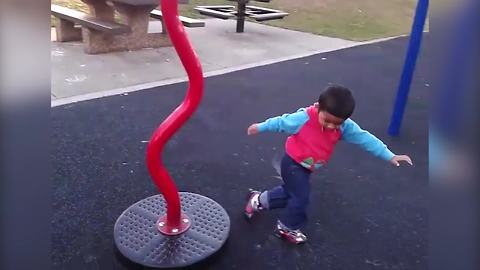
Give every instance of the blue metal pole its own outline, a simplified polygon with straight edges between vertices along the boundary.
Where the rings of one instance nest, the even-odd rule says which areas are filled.
[[[428,10],[429,0],[419,0],[417,6],[413,24],[404,66],[397,92],[397,94],[391,120],[388,131],[391,136],[397,136],[399,133],[410,88],[420,48],[423,32]]]

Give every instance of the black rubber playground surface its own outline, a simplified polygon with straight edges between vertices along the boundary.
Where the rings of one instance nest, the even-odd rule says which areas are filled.
[[[165,148],[164,160],[180,190],[202,194],[220,203],[230,215],[231,229],[229,240],[221,251],[193,269],[427,269],[427,202],[428,180],[427,176],[428,122],[427,110],[429,57],[427,50],[423,50],[417,69],[400,138],[390,138],[386,132],[408,39],[399,39],[333,52],[208,78],[202,106]],[[144,269],[123,258],[116,250],[113,240],[113,226],[119,215],[129,206],[142,199],[158,193],[150,178],[145,165],[146,142],[156,127],[184,98],[186,82],[147,90],[52,108],[53,146],[53,217],[52,260],[56,269]],[[328,167],[312,176],[313,189],[309,223],[305,230],[310,241],[302,246],[293,246],[274,237],[272,233],[276,212],[264,213],[251,224],[244,221],[243,212],[245,194],[249,187],[268,188],[279,183],[271,161],[281,158],[285,136],[280,134],[264,134],[254,137],[246,136],[247,125],[314,103],[321,88],[331,82],[346,85],[354,91],[358,105],[353,119],[386,142],[394,152],[410,154],[416,166],[395,168],[352,145],[340,143]]]

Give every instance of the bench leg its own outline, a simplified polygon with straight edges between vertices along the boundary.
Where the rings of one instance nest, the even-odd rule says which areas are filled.
[[[87,54],[96,54],[105,53],[118,50],[121,50],[125,48],[124,44],[115,41],[114,36],[110,35],[91,29],[85,27],[81,28],[83,33],[84,49]],[[91,15],[106,21],[114,22],[114,8],[106,3],[106,1],[90,0],[81,0],[88,5]]]
[[[114,8],[107,4],[106,1],[90,0],[81,0],[84,2],[89,6],[90,12],[91,15],[104,20],[114,22]]]
[[[167,31],[166,26],[162,18],[161,22],[162,28],[162,32],[161,33],[165,35],[167,35]]]
[[[80,28],[76,28],[74,27],[74,23],[63,19],[57,18],[56,19],[55,27],[56,33],[56,41],[61,42],[75,41],[79,41],[82,40],[82,33]]]
[[[131,26],[132,32],[126,35],[127,41],[127,50],[136,50],[149,47],[152,48],[167,46],[172,45],[169,39],[166,35],[166,33],[158,33],[148,34],[148,28],[150,17],[150,12],[157,6],[153,5],[138,6],[134,7],[119,3],[114,3],[116,10],[119,11],[121,23]]]
[[[245,15],[246,9],[246,2],[247,4],[248,0],[240,0],[238,1],[237,12],[238,12],[237,17],[236,32],[239,33],[243,33],[244,31],[245,19],[246,13]]]
[[[90,54],[98,54],[111,52],[116,51],[122,51],[127,50],[126,45],[126,35],[109,35],[102,32],[91,29],[85,27],[82,29],[83,33],[84,49],[85,53]]]

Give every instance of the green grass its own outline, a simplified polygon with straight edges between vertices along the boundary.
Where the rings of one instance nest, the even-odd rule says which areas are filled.
[[[231,1],[221,0],[190,0],[189,4],[185,5],[180,5],[179,9],[180,13],[184,16],[195,18],[205,18],[207,17],[200,14],[196,11],[193,9],[197,6],[204,5],[235,5],[236,3]]]
[[[264,6],[285,11],[290,14],[283,19],[265,22],[265,24],[300,31],[358,41],[362,41],[385,37],[394,36],[409,33],[417,0],[273,0],[269,3],[251,2],[250,5]],[[196,5],[234,5],[234,2],[225,0],[190,0],[189,5],[180,5],[180,13],[185,16],[196,18],[206,18],[193,10]],[[52,3],[87,12],[89,7],[79,0],[52,0]]]
[[[276,4],[270,3],[266,5],[291,13],[282,20],[277,20],[266,22],[270,25],[328,36],[341,38],[358,41],[362,41],[404,34],[409,33],[416,4],[416,0],[314,0],[310,1],[304,0],[291,1],[285,0],[276,0]],[[292,6],[292,2],[296,2]]]
[[[83,2],[79,0],[51,0],[51,4],[59,5],[87,13],[88,13],[89,9],[87,5]],[[55,24],[55,19],[52,15],[51,17],[51,26],[53,27]]]
[[[78,11],[88,12],[88,6],[83,2],[79,0],[52,0],[51,3],[54,4],[66,7],[73,9],[80,10]]]
[[[353,13],[348,15],[348,19],[344,19],[343,16],[337,15],[334,13],[328,13],[320,15],[309,11],[299,11],[294,16],[290,16],[282,21],[272,21],[267,23],[267,24],[280,27],[313,33],[316,34],[341,38],[359,41],[402,34],[407,32],[407,28],[403,29],[397,29],[392,25],[380,20],[374,18]],[[318,16],[323,16],[322,20],[318,20]]]
[[[274,20],[266,22],[264,24],[300,31],[358,41],[362,41],[404,34],[409,33],[417,0],[273,0],[269,3],[251,2],[250,5],[263,6],[288,12],[290,15],[281,20]],[[190,0],[189,4],[181,8],[183,14],[198,18],[202,18],[192,9],[198,5],[213,5],[222,4],[231,5],[236,3],[231,1],[221,0]]]
[[[80,0],[51,0],[51,3],[54,4],[66,7],[86,13],[89,13],[89,7],[85,3]],[[55,20],[53,16],[51,16],[51,26],[53,27],[55,24]],[[115,12],[114,17],[115,15],[115,19],[118,23],[119,19],[119,16],[118,12]]]

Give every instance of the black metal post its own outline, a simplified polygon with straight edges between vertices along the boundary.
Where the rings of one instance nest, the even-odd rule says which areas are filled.
[[[237,3],[238,3],[237,8],[237,20],[236,31],[237,33],[241,33],[244,32],[245,17],[246,7],[248,0],[238,0]]]

